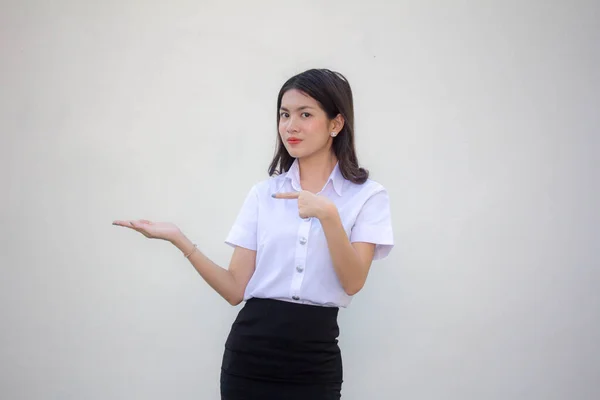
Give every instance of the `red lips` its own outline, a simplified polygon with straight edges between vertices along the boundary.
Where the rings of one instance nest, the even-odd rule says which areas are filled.
[[[288,138],[287,141],[289,144],[297,144],[301,142],[301,140],[296,138]]]

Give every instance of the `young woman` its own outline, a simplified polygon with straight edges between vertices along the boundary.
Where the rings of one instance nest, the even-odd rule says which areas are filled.
[[[216,265],[200,251],[173,223],[143,221],[114,221],[114,224],[136,230],[147,237],[167,240],[181,250],[205,281],[233,306],[245,301],[226,340],[221,369],[221,399],[294,399],[311,400],[340,399],[342,383],[342,361],[337,339],[339,332],[337,321],[339,307],[346,307],[365,283],[372,261],[387,256],[393,246],[389,199],[385,188],[368,178],[368,172],[359,166],[355,150],[353,99],[349,82],[340,74],[326,69],[312,69],[290,78],[281,88],[277,102],[277,152],[269,167],[270,178],[252,187],[226,240],[234,249],[228,270]]]

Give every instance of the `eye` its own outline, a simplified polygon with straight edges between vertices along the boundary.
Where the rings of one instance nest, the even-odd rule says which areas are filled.
[[[306,118],[310,117],[312,115],[306,112],[305,112],[301,114],[303,115],[302,116]]]
[[[281,118],[285,118],[289,117],[289,114],[286,112],[281,112],[280,115]]]

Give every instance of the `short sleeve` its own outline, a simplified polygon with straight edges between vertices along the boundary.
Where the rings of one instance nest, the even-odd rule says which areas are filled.
[[[389,196],[386,190],[382,189],[374,194],[365,202],[358,215],[350,235],[350,242],[363,242],[372,243],[376,245],[374,256],[374,260],[385,258],[390,252],[394,245]]]
[[[258,209],[258,195],[255,185],[247,195],[241,209],[238,214],[236,219],[225,241],[225,243],[233,247],[237,246],[253,250],[257,250],[257,231]]]

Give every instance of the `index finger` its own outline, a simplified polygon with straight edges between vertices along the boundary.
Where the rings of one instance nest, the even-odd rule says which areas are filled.
[[[117,220],[116,220],[111,224],[121,226],[125,226],[127,227],[132,226],[131,223],[131,221]]]
[[[285,193],[276,193],[271,196],[278,199],[296,199],[299,197],[300,193],[298,192],[287,192]]]

